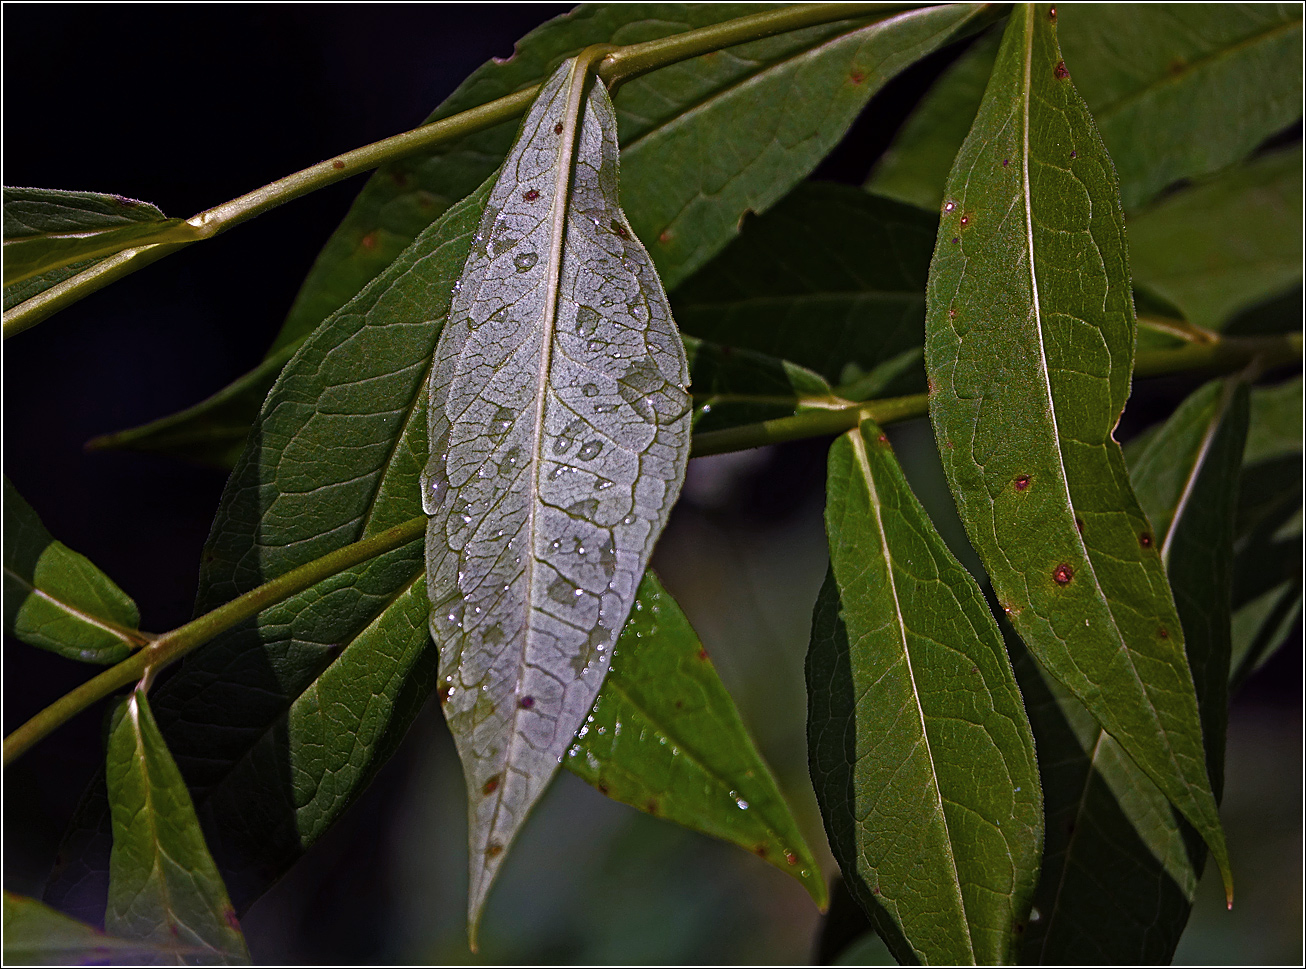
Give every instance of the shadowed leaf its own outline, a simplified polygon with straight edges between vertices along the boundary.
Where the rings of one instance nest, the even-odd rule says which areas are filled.
[[[1206,770],[1196,695],[1158,545],[1131,489],[1120,449],[1111,435],[1129,392],[1135,333],[1123,220],[1111,162],[1058,54],[1054,23],[1046,6],[1021,6],[1012,14],[983,104],[950,176],[928,292],[926,361],[933,388],[931,414],[946,473],[968,534],[992,581],[998,601],[1038,661],[1066,686],[1203,834],[1231,887],[1223,835]]]
[[[109,936],[90,925],[67,916],[34,899],[4,891],[3,905],[3,957],[5,965],[125,965],[181,962],[204,954],[204,949],[172,943],[161,945]]]

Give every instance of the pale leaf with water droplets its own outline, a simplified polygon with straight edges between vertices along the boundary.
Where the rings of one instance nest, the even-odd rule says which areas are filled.
[[[441,695],[468,782],[471,884],[468,919],[473,931],[504,853],[552,776],[597,695],[657,537],[678,494],[688,458],[690,430],[686,359],[660,281],[619,206],[615,116],[605,88],[597,82],[584,92],[585,74],[569,60],[545,84],[492,191],[438,346],[430,382],[430,461],[422,477],[432,632],[440,651]]]

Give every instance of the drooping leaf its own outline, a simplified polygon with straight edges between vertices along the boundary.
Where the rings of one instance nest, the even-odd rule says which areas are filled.
[[[1135,284],[1159,294],[1179,308],[1190,322],[1212,329],[1221,328],[1239,310],[1262,301],[1300,283],[1302,276],[1302,151],[1300,147],[1268,154],[1232,169],[1207,182],[1177,192],[1130,217],[1128,228],[1131,267]]]
[[[647,253],[630,230],[618,200],[616,120],[602,82],[583,95],[588,67],[579,57],[561,66],[541,91],[493,188],[437,348],[431,375],[427,425],[432,457],[423,475],[423,505],[429,517],[426,551],[432,634],[441,652],[440,674],[449,691],[444,708],[466,775],[469,803],[470,874],[469,923],[472,937],[492,881],[525,818],[548,784],[596,697],[653,547],[681,487],[688,459],[691,424],[687,365],[668,303]]]
[[[216,638],[184,661],[180,670],[156,689],[152,702],[164,736],[188,785],[235,907],[242,912],[335,822],[389,757],[435,684],[437,655],[430,643],[421,545],[417,541],[316,585]],[[426,458],[426,379],[454,283],[465,261],[486,200],[484,190],[451,209],[378,279],[319,330],[277,382],[222,497],[202,562],[197,612],[203,613],[307,561],[421,515],[419,473]],[[107,810],[102,779],[91,785],[63,842],[63,863],[47,887],[46,900],[89,921],[104,911],[108,849]]]
[[[746,348],[809,367],[834,384],[861,381],[868,397],[924,390],[919,352],[923,342],[924,290],[937,220],[935,214],[835,184],[805,182],[765,215],[747,221],[739,239],[677,290],[674,303],[677,319],[686,332],[721,345]]]
[[[745,211],[763,212],[806,176],[841,137],[870,97],[908,64],[988,21],[986,4],[966,4],[909,10],[867,25],[866,19],[841,21],[766,38],[667,67],[623,84],[616,97],[627,213],[669,290],[722,249],[736,234]],[[494,172],[516,135],[514,120],[433,148],[430,152],[383,166],[367,185],[316,261],[268,357],[292,347],[387,266],[435,217]],[[433,122],[544,80],[563,59],[592,44],[645,42],[773,8],[755,4],[593,4],[542,25],[518,42],[514,57],[478,68],[427,120]],[[245,376],[244,421],[252,421],[272,379],[255,371]],[[224,404],[223,437],[235,436],[235,399],[221,394]],[[205,405],[197,405],[186,424],[208,422]],[[143,432],[129,439],[136,448],[153,441]],[[175,436],[186,427],[171,422],[165,429]]]
[[[933,963],[999,963],[1011,961],[1031,903],[1041,850],[1041,797],[1031,732],[998,630],[975,582],[950,553],[911,492],[883,434],[870,422],[840,438],[830,450],[826,522],[832,570],[818,599],[808,660],[809,750],[813,778],[830,842],[849,887],[899,961]]]
[[[1177,180],[1210,174],[1249,155],[1263,141],[1302,116],[1302,10],[1300,4],[1157,4],[1137,5],[1067,4],[1060,8],[1060,40],[1065,61],[1099,129],[1119,173],[1123,206],[1131,211]]]
[[[1283,644],[1301,613],[1302,593],[1302,381],[1300,376],[1277,386],[1255,388],[1251,395],[1251,417],[1239,486],[1239,504],[1236,525],[1233,593],[1232,690],[1236,688]]]
[[[106,930],[113,935],[157,944],[176,943],[201,948],[204,955],[191,961],[204,964],[249,963],[249,954],[220,875],[208,851],[187,788],[156,725],[143,689],[138,689],[120,703],[109,730],[106,774],[113,819],[113,848],[110,866],[109,901],[105,919]]]
[[[1029,665],[1021,673],[1043,765],[1048,831],[1043,872],[1035,902],[1041,917],[1031,924],[1025,955],[1028,962],[1169,962],[1186,923],[1205,858],[1205,848],[1159,790],[1070,694]],[[1228,702],[1231,565],[1237,477],[1247,425],[1248,395],[1244,381],[1211,381],[1186,399],[1131,465],[1131,480],[1154,528],[1178,608],[1199,703],[1208,768],[1217,797],[1222,787]]]
[[[120,196],[97,193],[28,188],[4,187],[3,192],[3,227],[5,274],[3,307],[6,312],[59,282],[89,268],[115,250],[112,246],[102,252],[97,248],[104,239],[124,232],[131,238],[166,230],[179,220],[168,220],[160,210],[150,204]],[[56,261],[42,269],[41,252],[48,256],[55,251],[73,255],[68,261]],[[10,278],[21,267],[20,278]],[[24,250],[37,256],[24,256]]]
[[[1021,6],[1012,14],[985,98],[951,174],[927,296],[926,366],[932,382],[931,415],[948,479],[972,544],[986,567],[999,602],[1036,658],[1079,699],[1204,836],[1229,883],[1227,854],[1206,768],[1198,709],[1181,630],[1154,536],[1131,489],[1120,449],[1111,435],[1128,396],[1135,330],[1122,215],[1110,160],[1061,60],[1049,8]]]
[[[172,943],[160,945],[109,936],[90,925],[67,916],[34,899],[5,891],[3,899],[3,960],[6,965],[67,965],[71,964],[126,965],[167,961],[175,962],[204,954],[204,950]]]
[[[138,630],[139,612],[133,600],[86,558],[54,540],[30,505],[5,476],[3,483],[4,523],[4,595],[5,629],[27,643],[82,662],[110,664],[120,661],[147,640]]]
[[[612,666],[597,700],[563,760],[564,766],[611,798],[742,847],[799,880],[820,907],[826,904],[826,887],[819,868],[773,778],[745,730],[738,713],[687,618],[650,571],[644,576],[632,614],[613,650]]]
[[[868,191],[930,210],[937,210],[942,203],[945,183],[958,149],[966,137],[987,85],[1002,35],[996,28],[974,42],[934,83],[895,136],[891,145],[881,156],[864,185]]]
[[[1097,123],[1117,169],[1124,206],[1131,211],[1180,178],[1208,175],[1249,155],[1257,145],[1301,115],[1301,15],[1299,6],[1283,4],[1153,5],[1070,4],[1059,8],[1061,49],[1068,69]],[[866,183],[870,190],[930,208],[941,205],[946,176],[982,98],[997,48],[986,39],[979,41],[940,76],[901,129]]]

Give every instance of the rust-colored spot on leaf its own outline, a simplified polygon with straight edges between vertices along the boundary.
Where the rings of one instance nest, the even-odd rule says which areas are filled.
[[[1069,73],[1063,61],[1059,61],[1054,70],[1055,77],[1060,80],[1064,80],[1069,78]]]
[[[1154,541],[1153,537],[1150,533],[1144,532],[1139,535],[1139,542],[1140,546],[1146,549],[1152,547]]]
[[[240,931],[240,924],[234,909],[228,906],[224,908],[223,913],[225,919],[228,925],[236,931]]]
[[[403,170],[396,170],[391,173],[391,178],[394,184],[401,189],[406,188],[409,182],[409,177]]]
[[[487,780],[483,786],[482,791],[484,796],[489,796],[497,790],[500,784],[500,777],[496,775]]]
[[[671,241],[673,234],[671,228],[664,229],[659,235],[658,238],[659,243],[666,245]]]
[[[954,307],[950,307],[948,311],[949,318],[954,319],[958,316],[957,311]]]
[[[873,894],[879,896],[881,893],[881,889],[877,886],[872,889]]]
[[[1053,6],[1049,8],[1049,19],[1052,23],[1056,23],[1057,19],[1057,8]]]
[[[968,225],[970,221],[970,217],[969,214],[963,214],[960,220],[960,223],[963,227]]]
[[[1075,523],[1076,527],[1079,534],[1082,535],[1084,530],[1084,524],[1081,518],[1075,517]]]
[[[488,858],[494,858],[501,854],[504,850],[504,846],[498,842],[490,842],[487,846],[485,853]]]
[[[659,804],[657,800],[651,798],[646,801],[645,809],[648,813],[656,815],[659,810]]]
[[[438,694],[439,700],[441,704],[447,703],[453,691],[453,687],[449,684],[443,684],[439,687]]]
[[[528,201],[535,201],[539,196],[538,190],[531,188],[523,194],[523,200]]]
[[[1020,474],[1014,480],[1013,485],[1016,491],[1021,492],[1025,491],[1029,487],[1031,479],[1029,475],[1025,474]]]
[[[865,81],[866,77],[863,71],[855,70],[850,75],[851,82],[855,85],[860,85]]]
[[[607,785],[600,782],[597,786],[598,791],[606,796],[609,792],[609,789]]]
[[[534,697],[530,695],[522,696],[518,701],[518,706],[523,709],[531,709],[535,703]]]
[[[877,441],[881,444],[887,446],[889,442],[886,434],[880,433],[877,438]]]
[[[791,850],[785,850],[785,858],[788,865],[796,865],[798,862],[798,856]]]
[[[362,237],[360,241],[362,247],[370,251],[375,249],[377,245],[376,232],[370,232]]]
[[[754,853],[760,857],[765,858],[767,855],[767,847],[763,844],[757,844],[752,849]]]
[[[344,162],[339,159],[335,159],[332,164],[335,170],[343,170],[346,166]]]
[[[557,122],[554,127],[554,134],[561,134],[563,130],[563,122]]]
[[[700,648],[698,652],[698,656],[699,660],[704,661],[708,660],[708,655],[706,649]]]
[[[1068,584],[1072,581],[1074,575],[1074,571],[1072,567],[1065,563],[1063,563],[1056,568],[1053,574],[1054,581],[1059,585],[1064,586]]]
[[[1162,625],[1158,631],[1160,638],[1164,639],[1168,639],[1169,635],[1168,629]]]

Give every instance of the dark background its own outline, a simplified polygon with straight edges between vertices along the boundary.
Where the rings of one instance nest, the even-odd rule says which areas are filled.
[[[4,184],[117,193],[155,203],[168,215],[185,217],[334,154],[415,126],[484,60],[509,55],[518,36],[568,8],[561,5],[371,5],[365,6],[4,6]],[[261,360],[315,255],[363,184],[363,175],[311,195],[137,273],[4,344],[4,470],[56,537],[89,556],[139,602],[144,628],[162,632],[190,619],[200,551],[226,475],[162,458],[81,450],[86,439],[174,412],[214,392]],[[817,917],[799,887],[750,856],[618,807],[564,774],[516,849],[483,928],[490,960],[788,961],[806,959]],[[804,442],[784,448],[693,462],[685,496],[658,551],[658,567],[703,637],[809,834],[832,872],[804,770],[802,668],[811,604],[826,564],[820,518],[825,442]],[[296,962],[446,961],[467,958],[461,935],[465,830],[461,778],[434,706],[363,799],[308,858],[248,914],[245,924],[256,960]],[[1227,918],[1204,896],[1180,955],[1196,961],[1292,961],[1300,951],[1300,631],[1234,705],[1226,817],[1240,885],[1240,909]],[[65,726],[4,773],[5,888],[38,894],[62,829],[102,754],[98,708]],[[916,99],[961,48],[951,48],[915,66],[882,92],[816,177],[860,183]],[[4,732],[87,678],[88,669],[5,639]],[[1121,430],[1126,435],[1159,418],[1195,385],[1189,377],[1141,383]],[[894,433],[906,464],[933,444],[919,423]]]

